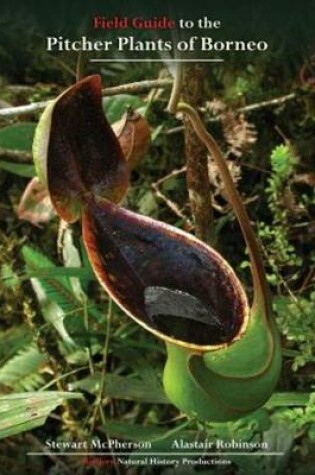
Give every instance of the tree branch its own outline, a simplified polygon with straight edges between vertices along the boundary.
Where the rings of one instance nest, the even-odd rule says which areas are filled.
[[[121,94],[137,94],[142,93],[155,88],[170,88],[173,82],[172,79],[158,79],[154,80],[148,80],[125,84],[117,86],[102,89],[102,95],[107,97],[116,95]],[[21,106],[11,107],[0,109],[0,117],[10,117],[18,115],[26,114],[30,114],[44,109],[51,101],[43,101],[39,102],[36,102]]]
[[[296,99],[298,97],[294,92],[289,94],[261,102],[250,104],[246,106],[235,109],[235,113],[241,113],[246,114],[251,112],[257,110],[270,107],[275,107],[286,103]],[[165,131],[165,135],[169,135],[180,132],[184,130],[184,126],[181,125]],[[221,121],[221,116],[220,114],[215,117],[207,119],[206,122],[211,123],[215,123]],[[206,108],[204,107],[197,109],[201,112],[205,112]]]
[[[198,238],[209,244],[213,243],[214,237],[214,223],[212,203],[212,196],[208,172],[208,166],[207,149],[196,133],[192,124],[185,116],[184,121],[185,151],[187,170],[186,176],[190,202],[195,225],[195,233]],[[186,65],[184,70],[182,94],[184,100],[195,108],[200,107],[204,100],[204,89],[205,71],[202,65],[196,64],[194,65]]]
[[[18,150],[5,149],[1,147],[0,148],[0,159],[6,161],[14,161],[19,163],[23,163],[27,164],[32,163],[32,155],[30,152]]]

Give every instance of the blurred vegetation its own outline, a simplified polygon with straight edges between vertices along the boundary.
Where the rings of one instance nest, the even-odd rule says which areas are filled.
[[[57,475],[70,473],[96,475],[116,472],[110,467],[85,467],[83,458],[31,458],[24,456],[27,451],[41,451],[45,440],[71,441],[113,437],[134,441],[151,441],[155,450],[163,452],[174,438],[190,441],[205,439],[239,440],[255,442],[267,441],[270,448],[284,453],[283,457],[253,457],[229,456],[232,465],[200,468],[188,467],[185,473],[252,474],[287,474],[301,475],[314,473],[315,414],[314,409],[315,341],[315,193],[314,139],[315,135],[315,66],[304,50],[292,52],[288,58],[280,46],[278,51],[248,59],[230,56],[222,65],[207,67],[206,95],[202,109],[205,118],[223,149],[262,243],[266,267],[273,297],[273,306],[282,337],[284,360],[283,373],[275,395],[263,409],[239,421],[225,424],[203,424],[179,414],[166,400],[161,383],[165,346],[128,319],[108,298],[98,285],[88,262],[77,225],[64,232],[61,252],[56,245],[59,224],[56,218],[39,226],[18,219],[16,212],[21,196],[34,170],[31,166],[31,138],[40,113],[0,117],[0,182],[1,188],[0,219],[0,395],[47,390],[60,392],[77,391],[84,395],[80,400],[67,400],[47,419],[46,424],[30,432],[24,408],[20,414],[24,433],[5,439],[0,443],[0,474],[27,473]],[[160,91],[137,96],[137,108],[145,106],[154,139],[149,151],[132,175],[132,185],[124,205],[145,215],[149,215],[184,229],[191,216],[184,172],[176,172],[184,166],[184,143],[181,123],[165,112],[169,91]],[[37,26],[7,28],[6,17],[1,17],[0,44],[13,43],[5,35],[23,36],[24,50],[0,48],[0,106],[13,106],[52,98],[74,81],[77,56],[69,53],[53,57],[34,46],[41,32]],[[210,162],[209,166],[215,214],[216,247],[234,267],[251,293],[247,257],[239,229],[227,203],[215,170]],[[101,68],[103,83],[107,86],[165,76],[170,73],[161,65],[121,65]],[[119,468],[117,473],[152,475],[172,475],[176,471],[171,467]],[[111,99],[112,122],[120,118],[122,98]],[[96,71],[83,57],[84,74]],[[123,109],[135,100],[125,96]],[[176,213],[170,204],[175,204],[182,214]]]

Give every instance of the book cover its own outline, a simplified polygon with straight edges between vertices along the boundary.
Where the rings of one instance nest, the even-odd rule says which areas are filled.
[[[314,473],[314,352],[315,308],[314,241],[315,179],[314,156],[315,19],[311,0],[298,5],[285,1],[259,3],[254,1],[198,2],[89,1],[4,2],[0,15],[0,310],[0,474],[100,474],[280,474],[305,475]]]

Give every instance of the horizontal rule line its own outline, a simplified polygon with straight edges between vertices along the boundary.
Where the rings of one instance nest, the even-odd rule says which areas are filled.
[[[231,456],[235,455],[250,456],[283,456],[284,452],[221,452],[196,453],[192,452],[169,452],[156,452],[152,453],[140,452],[135,453],[125,452],[28,452],[27,455],[30,456],[52,456],[50,455],[59,456],[71,456],[75,455],[80,456],[122,456],[148,456],[146,457],[155,456],[191,456],[195,457],[216,456]]]
[[[150,63],[150,62],[154,63],[167,62],[179,63],[196,62],[210,62],[208,63],[215,62],[224,62],[224,59],[220,58],[211,58],[207,59],[203,58],[191,59],[153,59],[147,58],[129,59],[125,58],[121,59],[108,58],[110,59],[101,59],[93,58],[88,61],[96,63],[100,62],[110,62],[114,63],[118,62],[118,63],[122,62],[129,63],[135,63],[146,62]]]

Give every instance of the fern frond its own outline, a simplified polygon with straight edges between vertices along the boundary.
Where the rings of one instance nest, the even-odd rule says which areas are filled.
[[[32,334],[29,328],[26,324],[21,324],[23,325],[14,326],[0,333],[0,366],[6,361],[10,359],[16,353],[32,341]]]
[[[95,308],[88,306],[82,291],[82,300],[73,290],[71,279],[66,273],[62,276],[61,268],[56,266],[53,262],[41,253],[34,249],[28,246],[23,246],[22,252],[26,265],[27,272],[40,272],[45,269],[46,274],[42,274],[39,278],[33,276],[30,280],[41,308],[44,317],[47,322],[53,325],[64,342],[73,348],[75,344],[64,325],[64,320],[67,316],[71,317],[71,330],[79,332],[82,328],[82,324],[86,310],[89,315],[98,320],[100,319],[100,314]],[[54,275],[55,268],[59,271]]]
[[[47,361],[45,355],[40,352],[35,343],[31,343],[20,351],[5,364],[0,369],[0,383],[1,383],[15,391],[30,391],[35,390],[44,384],[44,378],[39,372]]]

